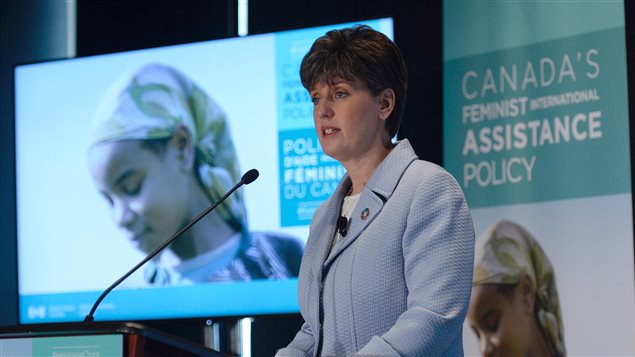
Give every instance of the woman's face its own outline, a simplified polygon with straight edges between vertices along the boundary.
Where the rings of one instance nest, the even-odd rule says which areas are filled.
[[[385,142],[390,140],[383,124],[393,108],[391,104],[388,111],[382,95],[374,97],[365,84],[359,80],[351,81],[335,78],[331,83],[318,83],[310,93],[314,105],[313,118],[320,143],[325,153],[341,162],[362,158],[367,153],[371,150],[383,147]]]
[[[188,179],[188,175],[192,175],[191,170],[184,169],[184,164],[177,149],[169,142],[164,152],[159,153],[142,146],[139,140],[130,140],[97,144],[89,151],[89,166],[95,184],[111,207],[114,221],[130,242],[137,248],[146,253],[152,251],[189,221],[187,186],[192,183]]]
[[[533,344],[532,339],[532,324],[536,324],[533,314],[533,301],[529,302],[524,299],[518,284],[511,297],[502,294],[498,289],[496,284],[474,285],[468,312],[468,320],[479,341],[482,356],[529,356]]]

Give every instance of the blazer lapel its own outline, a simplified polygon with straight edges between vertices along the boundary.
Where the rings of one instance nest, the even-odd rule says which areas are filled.
[[[324,263],[328,256],[331,250],[331,246],[335,235],[336,223],[341,211],[341,202],[351,184],[349,176],[345,176],[341,181],[335,191],[325,203],[323,218],[316,220],[318,224],[315,228],[314,232],[318,235],[315,251],[315,257],[318,259],[313,259],[313,272],[317,275],[318,279],[322,279],[322,271],[324,267]]]
[[[331,253],[326,260],[324,266],[326,267],[345,249],[357,239],[360,235],[379,213],[383,206],[384,202],[372,192],[364,190],[353,212],[349,225],[347,235],[344,237],[340,237],[338,241],[331,251]]]
[[[330,237],[325,258],[324,267],[327,268],[339,254],[354,242],[372,222],[381,211],[385,203],[392,195],[399,181],[409,165],[418,158],[406,138],[398,143],[371,176],[353,212],[346,237],[341,237],[328,255],[335,231],[334,227],[341,210],[341,202],[343,198],[343,187],[349,187],[340,185],[337,197],[335,201],[335,207],[329,207],[335,212],[332,223],[333,229],[330,230]],[[349,185],[351,179],[346,177]]]

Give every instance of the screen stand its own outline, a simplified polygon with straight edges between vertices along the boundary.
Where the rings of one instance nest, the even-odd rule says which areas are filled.
[[[205,347],[218,351],[222,351],[246,357],[251,356],[251,325],[254,319],[250,317],[227,320],[207,320],[204,330],[204,341]]]

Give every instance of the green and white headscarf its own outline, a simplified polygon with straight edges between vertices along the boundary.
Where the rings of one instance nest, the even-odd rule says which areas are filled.
[[[209,196],[211,203],[217,200],[241,178],[234,146],[225,114],[212,99],[186,76],[172,68],[162,64],[147,64],[113,84],[101,101],[94,119],[94,129],[90,144],[128,140],[149,140],[170,138],[177,126],[184,125],[189,131],[192,137],[196,154],[196,163],[200,180]],[[244,206],[240,192],[236,192],[216,209],[221,217],[235,230],[243,233],[241,250],[249,246]]]
[[[547,344],[555,356],[565,356],[565,351],[563,326],[553,266],[538,243],[528,231],[516,223],[506,220],[501,220],[492,226],[480,240],[476,250],[473,285],[490,284],[517,284],[525,274],[531,279],[536,295],[536,306],[537,318],[547,340]]]

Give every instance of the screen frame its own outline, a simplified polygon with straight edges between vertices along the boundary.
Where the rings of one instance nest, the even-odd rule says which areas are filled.
[[[31,65],[38,65],[46,63],[50,63],[65,62],[115,55],[119,55],[154,49],[163,49],[172,48],[184,45],[201,44],[220,41],[229,41],[237,39],[237,37],[224,38],[170,45],[166,46],[152,47],[94,55],[69,58],[62,58],[58,59],[17,64],[13,66],[14,96],[13,107],[14,105],[14,127],[15,149],[14,153],[15,159],[14,163],[15,181],[14,199],[15,207],[15,236],[16,244],[15,248],[16,260],[16,281],[18,286],[16,299],[18,308],[18,323],[27,325],[38,324],[52,324],[65,323],[68,321],[25,321],[21,316],[22,307],[20,283],[20,266],[19,262],[20,256],[19,252],[20,248],[19,211],[18,206],[20,201],[18,186],[21,184],[18,181],[18,132],[16,105],[17,107],[17,78],[16,74],[19,69]],[[137,321],[178,320],[187,321],[198,321],[213,317],[216,318],[223,318],[247,316],[285,316],[297,314],[298,310],[292,311],[280,311],[271,313],[267,312],[259,313],[237,313],[218,315],[201,314],[200,316],[160,317],[147,319],[143,318],[133,319]],[[328,27],[341,27],[350,25],[354,23],[364,23],[369,21],[382,20],[390,20],[392,35],[394,39],[394,19],[389,17],[363,20],[341,24],[330,24],[313,27],[309,27],[244,36],[243,38],[250,38],[271,35],[308,29],[324,29]],[[115,319],[106,319],[105,321],[127,321],[130,319]]]

